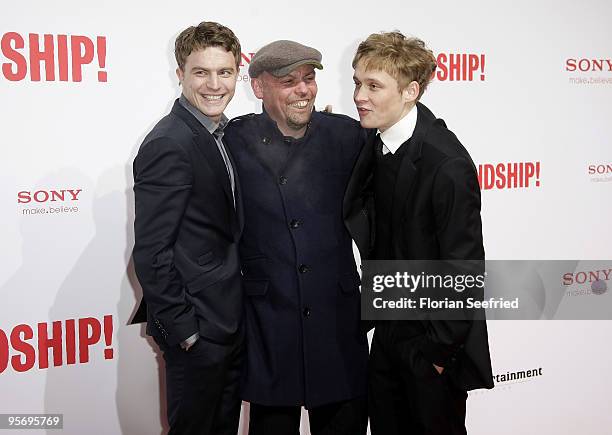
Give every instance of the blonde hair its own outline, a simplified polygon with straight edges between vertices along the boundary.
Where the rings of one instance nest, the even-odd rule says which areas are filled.
[[[373,33],[365,40],[359,44],[352,63],[353,69],[361,61],[366,70],[383,70],[397,80],[400,91],[404,90],[413,80],[419,84],[419,93],[417,100],[421,97],[432,78],[437,66],[436,59],[433,53],[422,40],[414,37],[406,37],[400,31]]]

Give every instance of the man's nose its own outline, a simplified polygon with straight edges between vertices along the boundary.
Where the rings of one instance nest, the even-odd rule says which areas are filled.
[[[354,102],[363,102],[367,100],[367,94],[363,87],[360,87],[355,89],[354,94]]]
[[[218,76],[215,74],[211,74],[208,78],[207,83],[207,87],[213,90],[215,90],[219,89],[219,86],[220,84]]]
[[[295,91],[297,94],[304,95],[308,92],[308,88],[305,82],[304,81],[300,81],[297,85]]]

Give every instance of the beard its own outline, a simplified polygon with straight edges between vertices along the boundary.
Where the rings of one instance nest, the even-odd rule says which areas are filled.
[[[292,129],[297,131],[307,126],[310,121],[312,115],[312,111],[307,114],[289,114],[287,117],[287,126]]]

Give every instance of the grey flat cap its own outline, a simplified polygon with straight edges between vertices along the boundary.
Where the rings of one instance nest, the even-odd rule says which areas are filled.
[[[321,63],[322,55],[318,50],[289,40],[278,40],[266,45],[257,51],[251,60],[248,71],[250,76],[254,78],[258,77],[263,72],[267,72],[277,77],[281,77],[288,74],[299,66],[308,64],[313,66],[318,69],[324,69]]]

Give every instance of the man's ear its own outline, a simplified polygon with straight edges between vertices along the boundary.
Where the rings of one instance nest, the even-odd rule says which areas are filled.
[[[418,82],[412,81],[402,92],[402,97],[405,103],[413,104],[417,101],[419,94],[420,88]]]
[[[251,81],[251,86],[253,90],[255,96],[259,99],[263,99],[263,84],[261,79],[259,78],[252,78]]]
[[[184,73],[180,67],[177,67],[176,72],[176,74],[179,80],[179,85],[182,85],[182,82],[184,77]]]

